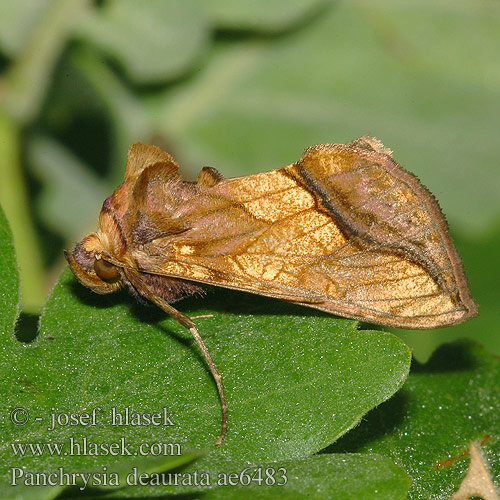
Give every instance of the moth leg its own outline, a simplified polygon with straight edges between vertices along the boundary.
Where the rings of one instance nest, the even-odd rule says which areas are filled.
[[[215,381],[218,392],[221,407],[222,421],[220,434],[215,443],[218,447],[222,442],[226,433],[227,425],[227,416],[228,408],[222,383],[221,375],[219,373],[213,360],[208,351],[191,318],[190,318],[173,307],[160,297],[152,295],[147,297],[170,316],[190,331],[210,369],[212,375]]]
[[[220,446],[224,438],[227,427],[227,414],[228,408],[223,388],[221,377],[204,343],[195,326],[193,324],[193,327],[189,329],[203,354],[204,357],[211,371],[213,377],[216,383],[217,388],[221,405],[222,421],[220,434],[215,443],[215,446]]]
[[[192,316],[190,318],[191,320],[203,318],[211,318],[215,316],[212,314],[204,314],[206,315],[202,315]]]

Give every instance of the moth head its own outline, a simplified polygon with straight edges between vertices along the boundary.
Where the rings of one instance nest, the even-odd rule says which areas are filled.
[[[109,255],[105,250],[97,234],[91,233],[80,242],[76,244],[71,252],[65,252],[65,257],[72,271],[75,275],[80,283],[97,293],[104,294],[111,293],[119,289],[123,284],[122,273],[121,268],[112,263],[109,259]]]

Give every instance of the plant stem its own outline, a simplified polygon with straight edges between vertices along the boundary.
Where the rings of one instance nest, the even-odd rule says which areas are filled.
[[[43,303],[46,293],[44,281],[44,273],[38,239],[29,208],[29,203],[20,162],[19,147],[19,131],[14,122],[6,113],[0,110],[0,171],[2,176],[0,184],[0,200],[12,230],[21,279],[22,305],[24,310],[33,313],[39,312]]]

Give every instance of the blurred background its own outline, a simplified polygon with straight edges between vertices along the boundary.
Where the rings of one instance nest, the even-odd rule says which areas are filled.
[[[193,180],[203,165],[215,166],[227,177],[280,168],[298,159],[306,146],[324,142],[345,143],[366,133],[377,137],[393,150],[395,159],[433,191],[449,221],[452,236],[464,263],[480,316],[465,324],[438,331],[397,332],[414,348],[417,358],[425,360],[437,344],[460,337],[470,336],[500,354],[499,320],[500,316],[500,169],[498,147],[500,127],[500,4],[494,0],[255,0],[249,3],[226,0],[101,0],[20,0],[0,2],[0,200],[13,230],[22,282],[23,309],[27,315],[36,315],[65,264],[61,253],[94,228],[102,202],[123,179],[127,147],[134,141],[156,144],[169,152],[180,162],[182,177]]]

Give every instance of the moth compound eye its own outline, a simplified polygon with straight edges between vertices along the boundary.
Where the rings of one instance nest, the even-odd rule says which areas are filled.
[[[114,265],[102,259],[97,259],[97,257],[94,261],[94,269],[97,276],[107,283],[112,283],[118,281],[120,278],[120,274],[118,268]]]

